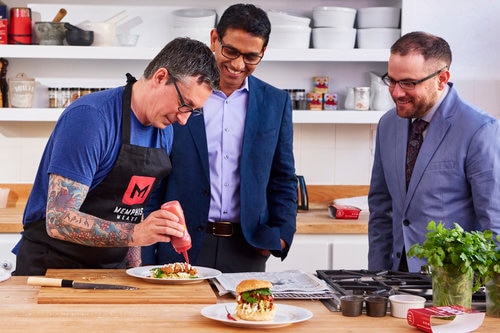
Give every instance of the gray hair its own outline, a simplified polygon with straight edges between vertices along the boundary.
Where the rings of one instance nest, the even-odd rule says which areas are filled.
[[[219,71],[213,54],[209,47],[203,43],[199,41],[185,37],[180,38],[176,38],[169,42],[155,57],[148,65],[144,71],[143,76],[147,79],[151,78],[154,73],[161,68],[168,69],[170,76],[168,84],[174,79],[180,81],[188,77],[197,77],[197,83],[207,83],[213,89],[219,89]]]

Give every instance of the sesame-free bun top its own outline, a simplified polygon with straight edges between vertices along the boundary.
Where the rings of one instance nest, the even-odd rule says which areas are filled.
[[[247,280],[243,280],[237,285],[236,290],[237,293],[242,293],[247,291],[266,288],[270,288],[272,287],[272,283],[268,281],[255,279],[249,279]]]

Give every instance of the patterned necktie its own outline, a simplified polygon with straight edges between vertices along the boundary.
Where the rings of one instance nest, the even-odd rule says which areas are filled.
[[[407,189],[418,154],[421,146],[423,142],[423,136],[422,134],[429,124],[429,123],[421,119],[416,119],[412,124],[410,128],[409,136],[408,141],[406,163],[406,185]]]

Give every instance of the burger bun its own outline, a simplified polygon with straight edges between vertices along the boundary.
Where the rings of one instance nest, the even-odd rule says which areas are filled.
[[[259,312],[251,312],[245,311],[239,306],[237,306],[236,311],[236,315],[240,318],[244,320],[253,321],[269,321],[274,319],[275,313],[275,309],[271,310]]]
[[[259,289],[270,288],[272,287],[272,283],[268,281],[255,279],[249,279],[247,280],[243,280],[237,285],[236,290],[237,293],[242,293],[248,291]]]

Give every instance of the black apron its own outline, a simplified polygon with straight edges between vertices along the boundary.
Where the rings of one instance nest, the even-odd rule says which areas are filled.
[[[109,221],[137,223],[141,222],[143,214],[143,209],[151,191],[156,186],[170,173],[171,165],[167,152],[162,148],[148,148],[130,144],[130,129],[131,97],[132,85],[137,80],[127,73],[127,84],[124,90],[122,104],[122,143],[118,157],[111,171],[102,182],[89,192],[81,207],[80,211]],[[16,275],[44,275],[47,268],[125,268],[125,257],[129,249],[128,247],[94,247],[77,244],[52,238],[46,232],[46,219],[30,223],[24,227],[24,231],[16,265]]]

